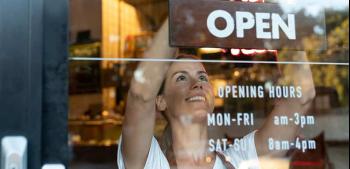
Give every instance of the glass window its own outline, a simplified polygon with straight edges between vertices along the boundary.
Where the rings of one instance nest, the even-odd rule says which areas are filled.
[[[277,167],[282,168],[347,168],[349,155],[349,77],[349,2],[344,0],[310,0],[306,1],[296,0],[250,0],[242,0],[241,2],[200,0],[196,1],[174,0],[170,2],[162,0],[70,0],[69,101],[69,140],[72,151],[70,169],[123,167],[121,163],[135,167],[144,164],[155,167],[161,163],[180,167],[218,168],[232,165],[236,168],[258,165],[263,168]],[[197,23],[207,23],[208,10],[227,9],[228,16],[224,11],[212,22],[217,32],[231,33],[222,39],[212,36],[206,25]],[[240,7],[231,12],[229,7],[235,5]],[[181,8],[172,6],[177,3],[186,5]],[[295,40],[291,28],[293,17]],[[234,26],[230,32],[230,18]],[[159,142],[159,149],[154,149],[155,144]],[[123,133],[123,145],[120,141]],[[220,158],[221,152],[226,157]],[[119,156],[124,153],[124,160]],[[277,38],[277,31],[281,38]],[[125,150],[119,151],[122,146]],[[163,155],[157,156],[157,152]]]

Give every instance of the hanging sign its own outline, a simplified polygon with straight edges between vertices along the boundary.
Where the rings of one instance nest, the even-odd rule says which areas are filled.
[[[279,4],[265,3],[249,3],[226,1],[200,0],[191,1],[183,0],[172,0],[170,3],[170,45],[178,47],[209,47],[232,48],[278,49],[305,49],[307,45],[303,45],[303,39],[313,36],[317,38],[325,45],[325,35],[324,16],[320,17],[306,16],[305,12],[286,12]]]

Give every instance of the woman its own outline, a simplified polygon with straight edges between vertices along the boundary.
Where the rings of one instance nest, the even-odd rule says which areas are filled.
[[[244,150],[234,150],[230,148],[223,152],[208,152],[207,114],[212,112],[214,108],[214,96],[212,87],[209,82],[208,76],[202,64],[197,62],[177,62],[173,63],[163,62],[141,62],[135,72],[128,95],[126,111],[122,134],[119,144],[118,155],[118,165],[120,169],[167,169],[173,167],[180,169],[208,169],[239,168],[246,164],[250,168],[259,168],[258,157],[271,154],[276,155],[283,155],[284,152],[272,152],[268,150],[267,141],[270,137],[281,140],[293,140],[297,133],[298,127],[294,125],[279,127],[274,126],[272,118],[275,115],[286,115],[296,112],[306,113],[311,101],[315,94],[310,71],[308,67],[295,69],[302,72],[304,77],[294,76],[293,78],[294,82],[302,82],[298,84],[302,87],[304,94],[301,99],[285,100],[278,100],[270,116],[262,128],[245,136],[243,140],[249,144],[248,149]],[[148,52],[144,53],[146,58],[170,58],[174,55],[175,49],[168,48],[168,30],[166,22],[156,36],[153,45]],[[153,129],[155,125],[155,120],[156,112],[163,112],[169,123],[171,134],[168,139],[172,142],[164,154],[157,141],[153,136]],[[161,90],[162,82],[163,86]]]

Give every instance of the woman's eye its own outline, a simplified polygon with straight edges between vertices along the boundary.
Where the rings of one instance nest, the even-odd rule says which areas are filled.
[[[187,78],[183,75],[181,75],[177,77],[176,81],[182,81],[186,79]]]
[[[208,79],[206,76],[202,75],[199,77],[200,81],[206,81],[207,83]]]

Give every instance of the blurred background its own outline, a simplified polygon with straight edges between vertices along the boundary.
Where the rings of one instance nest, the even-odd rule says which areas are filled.
[[[64,163],[68,169],[98,169],[117,168],[116,160],[118,140],[122,127],[127,93],[133,73],[138,63],[127,58],[140,58],[151,44],[154,35],[168,16],[168,1],[164,0],[70,0],[58,2],[50,2],[43,0],[12,1],[8,0],[0,0],[0,138],[7,135],[25,135],[29,141],[29,168],[34,169],[46,163]],[[312,0],[308,1],[296,0],[266,0],[265,3],[278,3],[282,8],[291,4],[298,4],[295,10],[301,15],[324,18],[327,45],[326,49],[313,33],[303,39],[303,45],[314,50],[303,51],[311,62],[320,63],[311,66],[312,73],[316,88],[316,95],[310,113],[315,116],[316,124],[302,129],[303,137],[317,140],[317,149],[303,153],[296,150],[290,152],[287,167],[301,169],[322,168],[347,169],[349,165],[349,47],[349,2],[345,0]],[[277,64],[235,63],[205,63],[216,95],[215,104],[215,112],[226,112],[234,115],[238,112],[253,112],[255,117],[255,126],[209,127],[210,138],[226,138],[230,140],[241,137],[260,127],[272,108],[272,100],[267,98],[261,99],[222,99],[217,96],[217,88],[226,85],[271,85],[279,79],[279,70]],[[251,50],[220,48],[181,48],[180,52],[198,55],[201,59],[214,60],[274,61],[298,61],[293,58],[301,51],[281,50],[277,51],[265,50],[254,50],[254,43]],[[166,124],[165,118],[158,114],[154,131],[156,137],[160,137]],[[293,75],[292,71],[284,75]]]
[[[153,36],[168,15],[168,2],[160,0],[128,0],[124,1],[112,0],[70,0],[70,27],[69,31],[70,51],[70,58],[88,57],[101,59],[97,61],[71,60],[69,64],[69,130],[70,142],[73,152],[71,167],[78,168],[93,165],[103,168],[115,167],[116,161],[117,141],[121,132],[126,97],[132,75],[138,62],[117,61],[112,58],[139,58],[150,45]],[[317,92],[317,96],[313,104],[312,114],[316,116],[317,124],[304,130],[303,134],[310,138],[322,137],[320,148],[312,160],[317,161],[326,160],[327,156],[332,157],[328,162],[335,168],[347,168],[348,159],[348,65],[311,65]],[[289,1],[267,1],[273,3],[279,3],[282,7],[291,3],[299,4],[298,14],[307,16],[313,14],[321,17],[324,13],[328,46],[326,50],[322,50],[322,43],[315,38],[313,34],[303,40],[305,45],[314,50],[310,51],[305,51],[310,61],[317,62],[333,62],[348,63],[348,2],[338,1],[331,5],[329,1],[316,1],[307,3],[295,0]],[[279,72],[276,65],[260,64],[235,64],[211,63],[206,65],[215,93],[219,87],[228,84],[251,85],[267,85],[276,81]],[[220,99],[216,94],[215,107],[215,112],[229,112],[233,115],[237,112],[255,112],[256,125],[252,127],[209,127],[212,138],[232,138],[241,137],[260,126],[272,108],[272,99]],[[279,60],[292,61],[296,51],[241,51],[237,49],[203,48],[181,48],[182,52],[196,55],[203,59],[226,60],[273,61]],[[166,122],[160,114],[155,129],[155,135],[160,137]],[[310,168],[323,168],[319,162]],[[311,167],[297,165],[293,168]],[[302,156],[295,155],[295,161]]]

